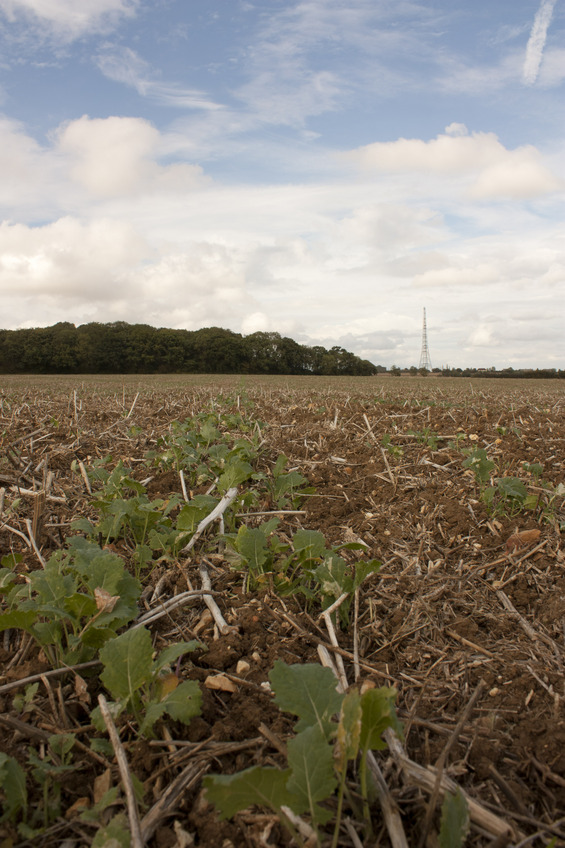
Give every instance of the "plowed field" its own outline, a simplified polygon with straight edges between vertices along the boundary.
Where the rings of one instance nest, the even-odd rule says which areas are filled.
[[[172,670],[178,679],[198,681],[202,691],[202,712],[187,725],[166,716],[144,737],[124,715],[117,722],[127,766],[143,787],[143,798],[132,812],[114,752],[90,744],[105,735],[93,726],[90,714],[104,690],[96,663],[74,671],[59,666],[31,634],[15,627],[0,633],[0,751],[20,764],[26,776],[28,807],[0,823],[0,845],[119,845],[100,835],[115,816],[138,815],[141,837],[133,832],[131,844],[155,846],[289,846],[292,840],[272,811],[255,805],[223,821],[201,787],[205,774],[230,774],[255,765],[286,767],[286,747],[297,719],[277,707],[267,682],[274,663],[328,663],[353,686],[393,686],[397,691],[396,710],[405,734],[374,755],[384,785],[371,799],[369,831],[356,803],[357,771],[351,763],[344,814],[336,846],[436,846],[444,790],[460,786],[468,798],[471,822],[467,845],[565,845],[565,556],[562,536],[565,525],[565,396],[561,382],[389,378],[129,378],[2,378],[0,418],[0,556],[19,554],[11,560],[22,585],[78,532],[70,524],[78,518],[94,519],[93,504],[99,484],[89,471],[101,459],[111,471],[120,459],[151,500],[190,500],[214,488],[185,481],[177,468],[154,462],[163,438],[175,423],[222,410],[250,423],[249,431],[225,435],[256,439],[259,454],[253,469],[268,479],[280,454],[308,481],[308,492],[280,508],[266,491],[250,506],[244,499],[254,480],[240,482],[229,529],[255,528],[276,513],[280,539],[290,541],[300,528],[322,532],[329,548],[355,542],[362,547],[341,550],[347,564],[376,559],[382,564],[353,594],[349,614],[329,630],[319,601],[299,593],[280,593],[275,574],[252,579],[234,566],[216,523],[173,561],[157,558],[137,571],[143,586],[140,615],[187,590],[202,590],[201,564],[206,562],[214,598],[227,626],[218,626],[200,594],[148,625],[156,652],[175,642],[197,638],[206,649],[180,658]],[[70,767],[40,782],[29,753],[55,767],[64,763],[48,742],[54,734],[73,734],[76,742],[64,762]],[[131,539],[117,537],[98,541],[134,571]],[[91,822],[83,812],[101,798],[101,786],[117,788],[117,797]],[[334,818],[305,844],[332,844],[336,797],[323,802]]]

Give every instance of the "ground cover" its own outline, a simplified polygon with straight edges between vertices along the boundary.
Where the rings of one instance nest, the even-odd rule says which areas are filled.
[[[296,840],[313,845],[459,845],[469,816],[468,845],[565,845],[565,751],[564,690],[565,620],[564,396],[560,382],[387,378],[136,377],[5,377],[0,395],[0,639],[0,784],[5,808],[0,833],[2,845],[194,845],[277,846]],[[451,805],[440,835],[444,797]]]

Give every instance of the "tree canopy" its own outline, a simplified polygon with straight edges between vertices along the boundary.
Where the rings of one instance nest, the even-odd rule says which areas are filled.
[[[121,321],[110,323],[90,323],[78,326],[70,323],[58,323],[50,327],[14,330],[0,330],[0,373],[198,373],[301,374],[371,376],[383,370],[338,346],[327,350],[323,347],[302,345],[275,332],[257,332],[246,336],[215,326],[194,331],[157,328],[144,324],[130,324]]]

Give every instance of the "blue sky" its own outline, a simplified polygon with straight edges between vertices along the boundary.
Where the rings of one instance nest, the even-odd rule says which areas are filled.
[[[432,365],[564,368],[565,262],[564,213],[565,183],[565,0],[302,0],[0,0],[0,326],[7,328],[117,320],[191,329],[219,325],[239,332],[276,331],[308,344],[341,345],[378,364],[419,364],[423,307],[426,311]]]

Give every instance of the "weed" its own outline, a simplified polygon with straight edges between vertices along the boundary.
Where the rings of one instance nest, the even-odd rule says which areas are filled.
[[[0,572],[1,592],[5,594],[8,610],[0,613],[0,631],[15,627],[29,632],[41,646],[54,666],[83,662],[91,659],[105,642],[116,635],[117,630],[132,620],[137,615],[137,603],[141,590],[139,582],[126,571],[123,561],[116,555],[81,537],[71,537],[67,551],[58,551],[51,556],[43,569],[31,573],[23,585],[18,582],[18,574],[5,567]]]
[[[137,722],[140,734],[151,737],[153,725],[165,712],[173,719],[188,724],[192,718],[200,713],[201,693],[198,684],[192,680],[179,683],[178,677],[167,668],[181,656],[202,646],[195,641],[174,644],[166,648],[154,661],[151,634],[146,628],[138,627],[129,630],[105,644],[100,653],[100,658],[105,667],[100,679],[115,700],[109,705],[115,719],[123,712],[132,714]],[[104,730],[105,726],[98,707],[91,712],[92,719],[97,729]]]
[[[299,845],[305,844],[287,811],[300,815],[307,814],[316,835],[316,844],[321,845],[320,828],[330,821],[332,813],[323,803],[337,792],[336,818],[332,846],[336,847],[346,790],[346,779],[349,763],[359,758],[359,782],[367,833],[371,833],[367,760],[368,751],[387,747],[382,738],[383,731],[389,727],[402,732],[394,710],[395,689],[371,689],[363,694],[353,690],[345,695],[337,691],[335,678],[328,669],[315,665],[286,665],[278,660],[269,675],[279,708],[299,717],[295,727],[296,735],[288,744],[288,767],[284,769],[254,767],[232,775],[209,775],[203,780],[208,796],[219,809],[222,818],[228,818],[250,805],[266,806],[275,812]]]

